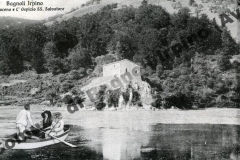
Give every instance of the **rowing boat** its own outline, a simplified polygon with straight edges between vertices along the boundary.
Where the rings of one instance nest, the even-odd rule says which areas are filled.
[[[68,135],[70,130],[70,126],[68,125],[64,125],[64,133],[61,134],[55,137],[59,138],[57,139],[53,138],[49,138],[36,140],[32,141],[31,139],[30,143],[27,139],[26,142],[18,142],[16,139],[16,134],[9,136],[3,143],[3,147],[6,149],[34,149],[43,147],[55,144],[62,142],[60,141],[61,139],[63,142],[67,137]],[[9,146],[11,147],[6,147]]]

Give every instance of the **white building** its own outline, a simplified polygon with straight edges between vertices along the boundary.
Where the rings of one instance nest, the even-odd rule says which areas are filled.
[[[141,95],[141,99],[144,104],[146,104],[146,102],[150,102],[151,94],[151,88],[149,84],[141,79],[140,66],[129,60],[125,59],[123,60],[103,65],[103,76],[94,78],[91,82],[81,88],[82,91],[86,93],[86,104],[91,104],[90,100],[89,102],[91,96],[93,96],[91,101],[93,102],[96,97],[97,89],[98,88],[102,85],[106,85],[109,89],[116,90],[114,89],[122,88],[124,91],[131,82],[133,88],[139,91],[140,95]]]
[[[98,77],[92,80],[88,85],[81,88],[84,91],[91,89],[91,88],[106,84],[110,86],[111,89],[111,83],[113,79],[119,78],[123,85],[125,86],[129,83],[124,82],[124,78],[128,79],[129,77],[128,76],[130,75],[132,80],[138,81],[142,81],[141,78],[140,70],[140,66],[129,60],[125,59],[124,60],[118,61],[111,63],[103,65],[103,75],[102,77]]]
[[[124,73],[129,72],[132,76],[133,74],[134,79],[138,79],[141,80],[140,67],[140,66],[133,62],[127,59],[126,59],[119,61],[103,65],[103,77],[107,77],[112,76],[121,77],[119,76],[126,74]]]

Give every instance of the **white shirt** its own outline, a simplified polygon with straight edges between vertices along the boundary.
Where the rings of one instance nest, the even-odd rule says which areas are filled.
[[[61,118],[61,121],[60,119],[56,125],[56,122],[53,122],[51,126],[52,129],[53,127],[53,132],[54,130],[57,134],[58,135],[63,133],[64,131],[64,122]]]
[[[16,122],[17,124],[21,124],[25,126],[27,126],[27,122],[28,124],[27,120],[29,120],[32,126],[33,124],[33,123],[31,119],[30,112],[30,111],[23,109],[25,110],[20,111],[20,112],[17,117]]]

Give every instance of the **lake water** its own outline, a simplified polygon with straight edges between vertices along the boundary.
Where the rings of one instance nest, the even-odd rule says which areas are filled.
[[[193,159],[235,160],[240,159],[240,127],[238,124],[238,110],[219,110],[197,111],[159,111],[155,112],[151,111],[114,111],[110,112],[86,111],[79,111],[78,113],[70,114],[66,111],[62,111],[66,123],[72,124],[69,137],[65,140],[78,146],[78,148],[72,148],[63,144],[59,144],[34,150],[6,150],[0,157],[0,159],[18,159],[22,160],[33,159],[68,159],[72,160],[79,159],[98,159],[121,160],[133,160],[137,159],[146,160],[150,159],[154,160],[167,159],[165,160],[178,159],[182,160]],[[0,131],[5,131],[0,133],[1,136],[5,136],[16,131],[14,124],[15,116],[22,108],[12,108],[10,113],[6,108],[0,112]],[[40,118],[39,114],[41,109],[36,108],[31,112],[36,123]],[[212,124],[202,123],[197,122],[197,120],[205,119],[209,117],[208,121]],[[175,124],[166,124],[172,120],[176,120]],[[222,124],[215,124],[214,123],[221,121],[222,120]],[[193,120],[188,123],[189,118]],[[230,124],[223,124],[228,121]],[[203,113],[203,117],[199,116]],[[218,113],[217,116],[213,113]],[[235,125],[233,123],[235,119]]]

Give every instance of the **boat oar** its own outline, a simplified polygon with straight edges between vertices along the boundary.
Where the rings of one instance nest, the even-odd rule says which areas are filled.
[[[46,134],[47,134],[52,137],[60,141],[69,146],[74,148],[78,146],[76,146],[74,145],[60,139],[56,137],[45,132],[37,128],[35,129],[37,129]]]
[[[52,137],[64,143],[65,144],[74,148],[77,147],[77,146],[69,143],[58,138],[52,135],[49,135]]]

